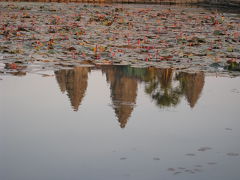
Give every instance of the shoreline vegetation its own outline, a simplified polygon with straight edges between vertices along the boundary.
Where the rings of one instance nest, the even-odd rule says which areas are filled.
[[[0,19],[3,19],[0,23],[0,74],[15,72],[32,72],[35,70],[54,70],[70,68],[77,66],[124,65],[139,68],[151,67],[162,68],[171,68],[179,71],[196,73],[194,72],[217,73],[224,75],[236,76],[240,75],[240,14],[237,8],[229,8],[216,6],[212,7],[207,5],[203,7],[196,6],[174,5],[168,5],[154,6],[150,4],[116,4],[74,3],[58,3],[54,4],[37,1],[29,2],[20,2],[12,1],[6,2],[0,1]]]

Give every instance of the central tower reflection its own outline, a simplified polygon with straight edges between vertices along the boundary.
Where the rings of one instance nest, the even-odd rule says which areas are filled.
[[[137,91],[137,79],[127,75],[129,74],[125,72],[126,68],[127,67],[121,66],[107,66],[102,68],[103,74],[105,72],[108,83],[110,83],[111,95],[111,97],[113,105],[114,110],[120,124],[120,127],[123,128],[125,127],[129,118],[130,117],[136,103]]]
[[[88,82],[88,75],[90,71],[101,71],[106,77],[107,82],[110,84],[110,89],[112,105],[121,128],[125,127],[135,107],[139,83],[143,84],[145,89],[145,93],[149,95],[155,104],[160,108],[173,107],[177,106],[184,97],[185,97],[188,102],[190,107],[194,108],[201,94],[204,84],[204,72],[191,73],[181,72],[176,72],[172,69],[163,69],[151,67],[147,68],[135,68],[128,66],[117,66],[107,65],[109,66],[89,67],[76,67],[72,69],[55,71],[55,75],[61,91],[64,93],[66,92],[69,98],[74,111],[78,111],[80,105],[86,93]]]

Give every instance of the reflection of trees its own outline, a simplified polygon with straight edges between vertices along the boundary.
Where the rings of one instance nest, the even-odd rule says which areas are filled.
[[[126,66],[121,68],[121,73],[123,73],[129,78],[134,78],[140,81],[145,83],[145,92],[150,95],[153,100],[155,101],[158,106],[163,107],[168,107],[177,105],[179,103],[181,94],[181,90],[179,87],[173,88],[172,85],[173,76],[174,72],[173,69],[160,69],[152,67],[146,68],[134,68]],[[118,75],[120,74],[118,71]]]
[[[151,97],[156,103],[160,107],[167,107],[176,106],[180,101],[182,96],[185,96],[191,107],[194,107],[200,95],[204,85],[204,73],[200,72],[192,74],[192,73],[181,72],[176,74],[173,69],[169,68],[162,69],[150,67],[145,69],[141,68],[136,68],[126,67],[123,72],[129,77],[133,77],[137,79],[142,82],[145,82],[145,92],[151,96]],[[173,86],[174,82],[179,84],[177,86]]]
[[[163,69],[155,68],[151,67],[147,68],[134,68],[127,66],[109,66],[102,69],[106,74],[108,83],[110,81],[111,95],[115,112],[121,125],[121,127],[125,127],[127,121],[130,116],[133,109],[133,105],[136,101],[137,91],[137,81],[144,82],[145,84],[145,92],[150,95],[154,102],[161,108],[166,107],[170,107],[175,106],[180,103],[181,98],[185,96],[191,107],[195,107],[194,106],[199,98],[204,85],[204,73],[200,72],[193,74],[187,73],[185,72],[175,73],[173,69],[169,68]]]
[[[202,72],[194,73],[190,73],[180,72],[176,77],[177,80],[179,80],[182,91],[183,91],[186,98],[192,108],[194,107],[196,103],[199,98],[203,88],[204,84],[204,73]]]
[[[110,84],[111,93],[111,97],[113,105],[114,110],[120,124],[120,127],[123,128],[125,127],[130,116],[134,108],[135,102],[136,104],[137,90],[137,80],[132,76],[128,76],[127,66],[109,66],[102,69],[102,71],[106,73],[106,76],[107,80]]]
[[[55,75],[58,83],[62,92],[68,91],[67,92],[67,94],[70,99],[71,104],[75,112],[76,111],[77,111],[82,100],[85,95],[85,92],[87,88],[88,72],[91,70],[87,67],[76,67],[76,68],[68,70],[63,70],[55,71]]]
[[[156,69],[152,70],[151,74],[153,74],[152,79],[148,80],[148,81],[145,86],[145,92],[150,95],[153,100],[155,101],[158,106],[162,107],[166,107],[175,106],[179,103],[181,94],[181,89],[178,87],[173,88],[172,85],[173,70],[171,69]]]

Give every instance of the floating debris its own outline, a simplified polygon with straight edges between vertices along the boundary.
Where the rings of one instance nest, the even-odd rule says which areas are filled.
[[[193,153],[188,153],[184,155],[188,156],[195,156],[195,154]]]
[[[240,65],[240,45],[239,20],[235,14],[224,14],[217,12],[212,12],[205,9],[163,5],[159,6],[147,6],[138,4],[130,5],[123,5],[113,4],[109,5],[89,4],[70,4],[61,3],[52,5],[51,3],[24,3],[24,9],[21,3],[0,3],[0,62],[9,63],[9,69],[16,69],[14,62],[24,60],[28,65],[37,64],[47,69],[49,66],[57,69],[59,63],[67,62],[74,66],[86,60],[92,62],[92,65],[130,65],[137,68],[152,67],[152,66],[179,69],[184,69],[193,72],[197,71],[214,72],[220,72],[237,71],[234,73],[239,73]]]
[[[154,162],[155,161],[159,161],[161,159],[158,157],[153,157]]]
[[[207,147],[202,147],[197,150],[203,152],[206,151],[211,150],[213,148]]]
[[[195,171],[190,169],[186,169],[185,172],[192,174],[195,174]]]
[[[121,157],[120,160],[126,160],[128,158],[124,157]]]
[[[173,173],[175,174],[173,175],[176,175],[181,173],[183,172],[178,171]]]
[[[216,165],[218,163],[214,162],[209,162],[206,164],[211,165]]]
[[[176,169],[174,168],[168,168],[168,171],[176,171]]]
[[[232,153],[228,153],[225,155],[234,157],[236,156],[239,156],[239,153],[235,153],[231,152]]]

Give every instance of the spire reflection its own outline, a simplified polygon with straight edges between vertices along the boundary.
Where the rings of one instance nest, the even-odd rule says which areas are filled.
[[[85,67],[76,67],[73,69],[55,71],[55,75],[61,91],[62,93],[66,92],[69,98],[74,111],[78,111],[80,105],[86,93],[88,82],[88,73],[91,71],[97,71],[101,70],[106,77],[107,82],[110,84],[110,95],[112,103],[112,107],[114,111],[121,128],[125,128],[128,121],[131,116],[136,103],[138,87],[138,83],[143,84],[145,93],[150,96],[153,101],[159,108],[176,107],[181,101],[185,97],[188,102],[190,107],[193,109],[201,95],[204,85],[205,76],[203,72],[190,73],[184,72],[175,72],[174,69],[168,68],[163,69],[151,67],[147,68],[135,68],[128,66],[117,66],[107,65],[109,66]]]
[[[75,67],[74,69],[64,70],[55,71],[55,73],[56,79],[63,94],[66,90],[69,98],[74,111],[77,111],[83,99],[84,98],[88,83],[88,73],[90,70],[90,68],[88,67]]]
[[[182,72],[178,74],[176,78],[179,80],[181,87],[182,90],[191,108],[193,108],[197,102],[200,96],[204,85],[205,79],[204,73],[202,72],[194,73],[190,73]]]
[[[133,110],[136,102],[137,92],[137,81],[134,77],[128,76],[127,70],[128,66],[107,66],[109,67],[102,68],[102,70],[106,75],[107,81],[110,85],[112,104],[113,104],[113,108],[120,124],[120,127],[123,128],[126,126],[127,122],[130,117]]]

